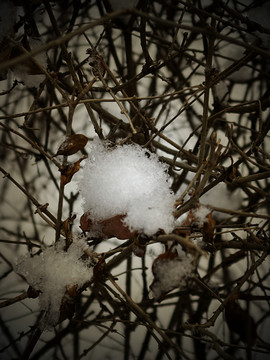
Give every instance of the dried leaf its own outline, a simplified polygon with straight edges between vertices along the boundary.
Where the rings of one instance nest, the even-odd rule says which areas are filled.
[[[201,230],[203,237],[203,241],[209,243],[213,244],[214,240],[214,234],[216,223],[212,215],[212,213],[209,213],[206,217],[207,221],[206,222],[205,221]]]
[[[108,219],[102,220],[104,221],[99,222],[102,226],[102,233],[108,237],[116,237],[119,239],[123,240],[133,238],[135,232],[130,231],[129,229],[123,222],[125,215],[116,215]]]
[[[88,211],[81,216],[80,221],[80,226],[83,231],[87,232],[92,230],[100,232],[100,235],[106,237],[110,238],[112,237],[116,237],[121,240],[124,240],[133,238],[136,232],[131,230],[125,225],[123,221],[126,215],[116,215],[110,218],[101,221],[95,222],[91,219],[91,215]]]
[[[247,310],[243,310],[238,303],[237,300],[239,296],[239,293],[236,293],[231,296],[231,298],[225,306],[225,318],[228,325],[229,329],[239,335],[241,340],[249,345],[253,345],[255,341],[257,336],[256,325],[254,319],[250,315]]]
[[[152,268],[152,272],[154,276],[154,280],[150,286],[150,288],[153,292],[158,302],[161,302],[166,296],[170,291],[174,290],[178,286],[168,286],[169,283],[166,280],[166,286],[164,283],[164,271],[161,272],[160,268],[163,268],[163,265],[169,264],[171,262],[178,261],[178,254],[170,249],[165,252],[165,253],[161,254],[153,261]],[[160,290],[154,290],[158,288]]]
[[[84,230],[85,232],[90,231],[93,225],[93,222],[90,217],[90,213],[88,212],[86,212],[81,216],[80,221],[80,226],[83,232]]]
[[[76,285],[66,285],[66,295],[67,293],[70,297],[75,298],[78,296],[78,284],[74,284]]]
[[[65,234],[66,240],[66,248],[68,249],[72,242],[72,237],[71,226],[73,222],[76,217],[76,215],[71,216],[73,217],[68,217],[62,224],[62,228]]]
[[[192,225],[195,221],[194,211],[192,208],[188,213],[187,217],[186,218],[182,223],[181,226],[186,226],[188,227]],[[186,231],[189,235],[191,231],[187,229]]]
[[[58,149],[56,156],[59,155],[63,155],[68,156],[76,153],[81,150],[86,146],[88,139],[85,135],[81,134],[73,134],[65,139]]]
[[[61,186],[65,186],[66,184],[70,182],[74,174],[79,171],[80,167],[80,165],[81,159],[75,162],[75,163],[70,165],[66,167],[62,170],[61,171]]]
[[[170,249],[165,252],[159,255],[153,262],[152,267],[152,271],[154,275],[157,275],[157,271],[156,270],[160,263],[164,261],[169,261],[174,260],[178,258],[178,254]]]

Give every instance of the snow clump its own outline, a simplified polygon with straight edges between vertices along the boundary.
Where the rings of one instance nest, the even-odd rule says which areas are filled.
[[[18,260],[14,270],[25,277],[29,285],[37,291],[40,291],[39,300],[40,309],[46,311],[46,321],[39,326],[49,329],[56,325],[59,319],[61,302],[68,287],[76,286],[81,287],[92,278],[92,269],[88,267],[86,262],[81,259],[83,252],[82,248],[86,245],[80,246],[80,242],[71,244],[67,251],[64,250],[64,241],[59,241],[56,246],[48,247],[38,255],[32,257],[28,254]]]
[[[95,139],[92,146],[89,157],[82,171],[82,178],[79,185],[80,192],[84,200],[84,210],[90,214],[92,220],[97,222],[118,215],[126,215],[124,221],[124,225],[128,226],[131,231],[138,231],[143,232],[147,235],[151,235],[156,233],[160,228],[166,232],[171,232],[174,227],[174,219],[173,214],[175,198],[170,189],[169,182],[169,176],[167,172],[167,166],[159,161],[157,155],[152,154],[136,144],[119,146],[113,149],[107,149],[99,139]]]
[[[179,287],[180,288],[186,285],[186,280],[192,276],[194,270],[193,257],[188,254],[185,254],[182,250],[180,256],[173,258],[159,257],[154,261],[152,270],[154,274],[155,279],[150,287],[152,292],[155,299],[159,301],[162,299],[162,296],[174,289]]]

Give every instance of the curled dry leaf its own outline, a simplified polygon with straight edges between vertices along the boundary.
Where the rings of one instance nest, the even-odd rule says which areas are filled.
[[[152,268],[152,272],[154,276],[154,280],[150,286],[150,288],[158,302],[161,302],[165,298],[167,294],[178,286],[178,281],[170,284],[169,280],[170,274],[168,273],[166,277],[166,268],[169,268],[173,264],[178,261],[178,254],[170,249],[165,252],[161,254],[153,261]],[[180,279],[179,282],[180,285]]]
[[[81,150],[86,146],[88,139],[85,135],[81,134],[74,134],[72,135],[67,137],[64,141],[60,146],[57,151],[56,156],[58,155],[62,155],[67,156],[74,154]]]
[[[83,231],[87,232],[93,230],[100,231],[101,235],[109,238],[116,237],[121,240],[130,239],[134,237],[136,231],[131,231],[124,223],[125,215],[116,215],[110,218],[101,221],[95,222],[91,219],[91,215],[88,211],[81,216],[80,221],[80,226]]]
[[[215,219],[213,218],[212,213],[210,213],[206,216],[205,220],[206,220],[203,224],[203,228],[202,226],[201,230],[203,237],[203,241],[209,243],[213,244],[214,240],[214,234],[216,223]]]
[[[106,219],[100,222],[102,226],[102,233],[108,237],[116,237],[119,239],[123,240],[132,238],[134,236],[135,232],[130,231],[128,227],[125,225],[123,221],[125,217],[125,215],[116,215],[108,219]]]
[[[154,276],[154,280],[150,286],[150,288],[156,300],[159,302],[163,300],[169,292],[176,288],[180,288],[186,285],[186,280],[194,275],[194,257],[181,250],[176,248],[172,245],[167,251],[157,257],[154,261],[152,265],[152,271]]]
[[[76,215],[71,216],[73,217],[68,217],[62,224],[62,228],[65,234],[66,240],[66,249],[68,249],[72,242],[73,241],[72,238],[71,226],[76,217]]]
[[[81,216],[80,221],[80,226],[82,230],[82,231],[86,232],[90,231],[93,225],[93,221],[91,220],[90,213],[88,212],[86,212]]]
[[[70,165],[61,170],[61,186],[65,186],[66,184],[70,182],[74,174],[79,171],[80,167],[80,165],[81,159]]]
[[[152,267],[152,271],[155,276],[158,275],[158,270],[160,263],[174,260],[178,258],[178,256],[177,252],[173,251],[170,249],[165,252],[159,255],[153,262]]]
[[[257,337],[256,325],[254,319],[250,315],[248,311],[241,308],[237,301],[239,297],[239,293],[234,293],[229,300],[225,306],[225,318],[229,329],[239,335],[241,340],[249,345],[253,345]]]

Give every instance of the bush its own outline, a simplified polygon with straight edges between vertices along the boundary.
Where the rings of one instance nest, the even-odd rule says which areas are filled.
[[[40,359],[122,358],[127,359],[209,359],[262,358],[270,353],[266,330],[269,325],[269,174],[269,134],[269,52],[268,1],[206,1],[137,1],[124,3],[111,1],[35,1],[25,2],[6,0],[1,2],[0,37],[1,115],[1,218],[0,222],[1,260],[1,358]]]

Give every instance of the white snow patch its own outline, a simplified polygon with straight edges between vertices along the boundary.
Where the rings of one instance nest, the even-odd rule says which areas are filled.
[[[185,254],[180,257],[173,259],[163,259],[160,261],[155,263],[155,280],[151,287],[152,292],[155,299],[159,299],[161,295],[177,287],[181,287],[185,285],[187,278],[191,276],[194,269],[193,259],[190,255]]]
[[[83,252],[79,242],[71,244],[67,252],[64,249],[64,241],[59,241],[56,246],[48,247],[41,254],[31,257],[29,253],[23,257],[18,259],[14,270],[25,277],[29,285],[35,289],[40,291],[39,300],[40,309],[46,311],[46,323],[41,323],[41,328],[45,328],[49,329],[57,324],[59,317],[59,313],[61,302],[66,290],[66,286],[72,286],[77,284],[79,288],[91,279],[93,273],[92,269],[88,267],[86,262],[81,259]]]
[[[126,215],[125,224],[132,230],[141,231],[148,235],[156,233],[160,228],[167,232],[171,232],[174,227],[174,221],[173,214],[175,198],[169,187],[169,176],[167,173],[167,166],[159,161],[156,155],[146,151],[138,145],[128,145],[118,146],[112,150],[108,149],[102,144],[100,140],[96,139],[93,143],[89,158],[86,163],[82,171],[82,177],[79,184],[81,194],[84,199],[84,211],[89,211],[93,220],[97,221],[109,218],[118,215]]]
[[[211,212],[211,210],[210,208],[206,206],[201,205],[197,208],[192,210],[192,213],[195,219],[195,223],[200,227],[202,227],[207,221],[207,214],[208,216]]]

